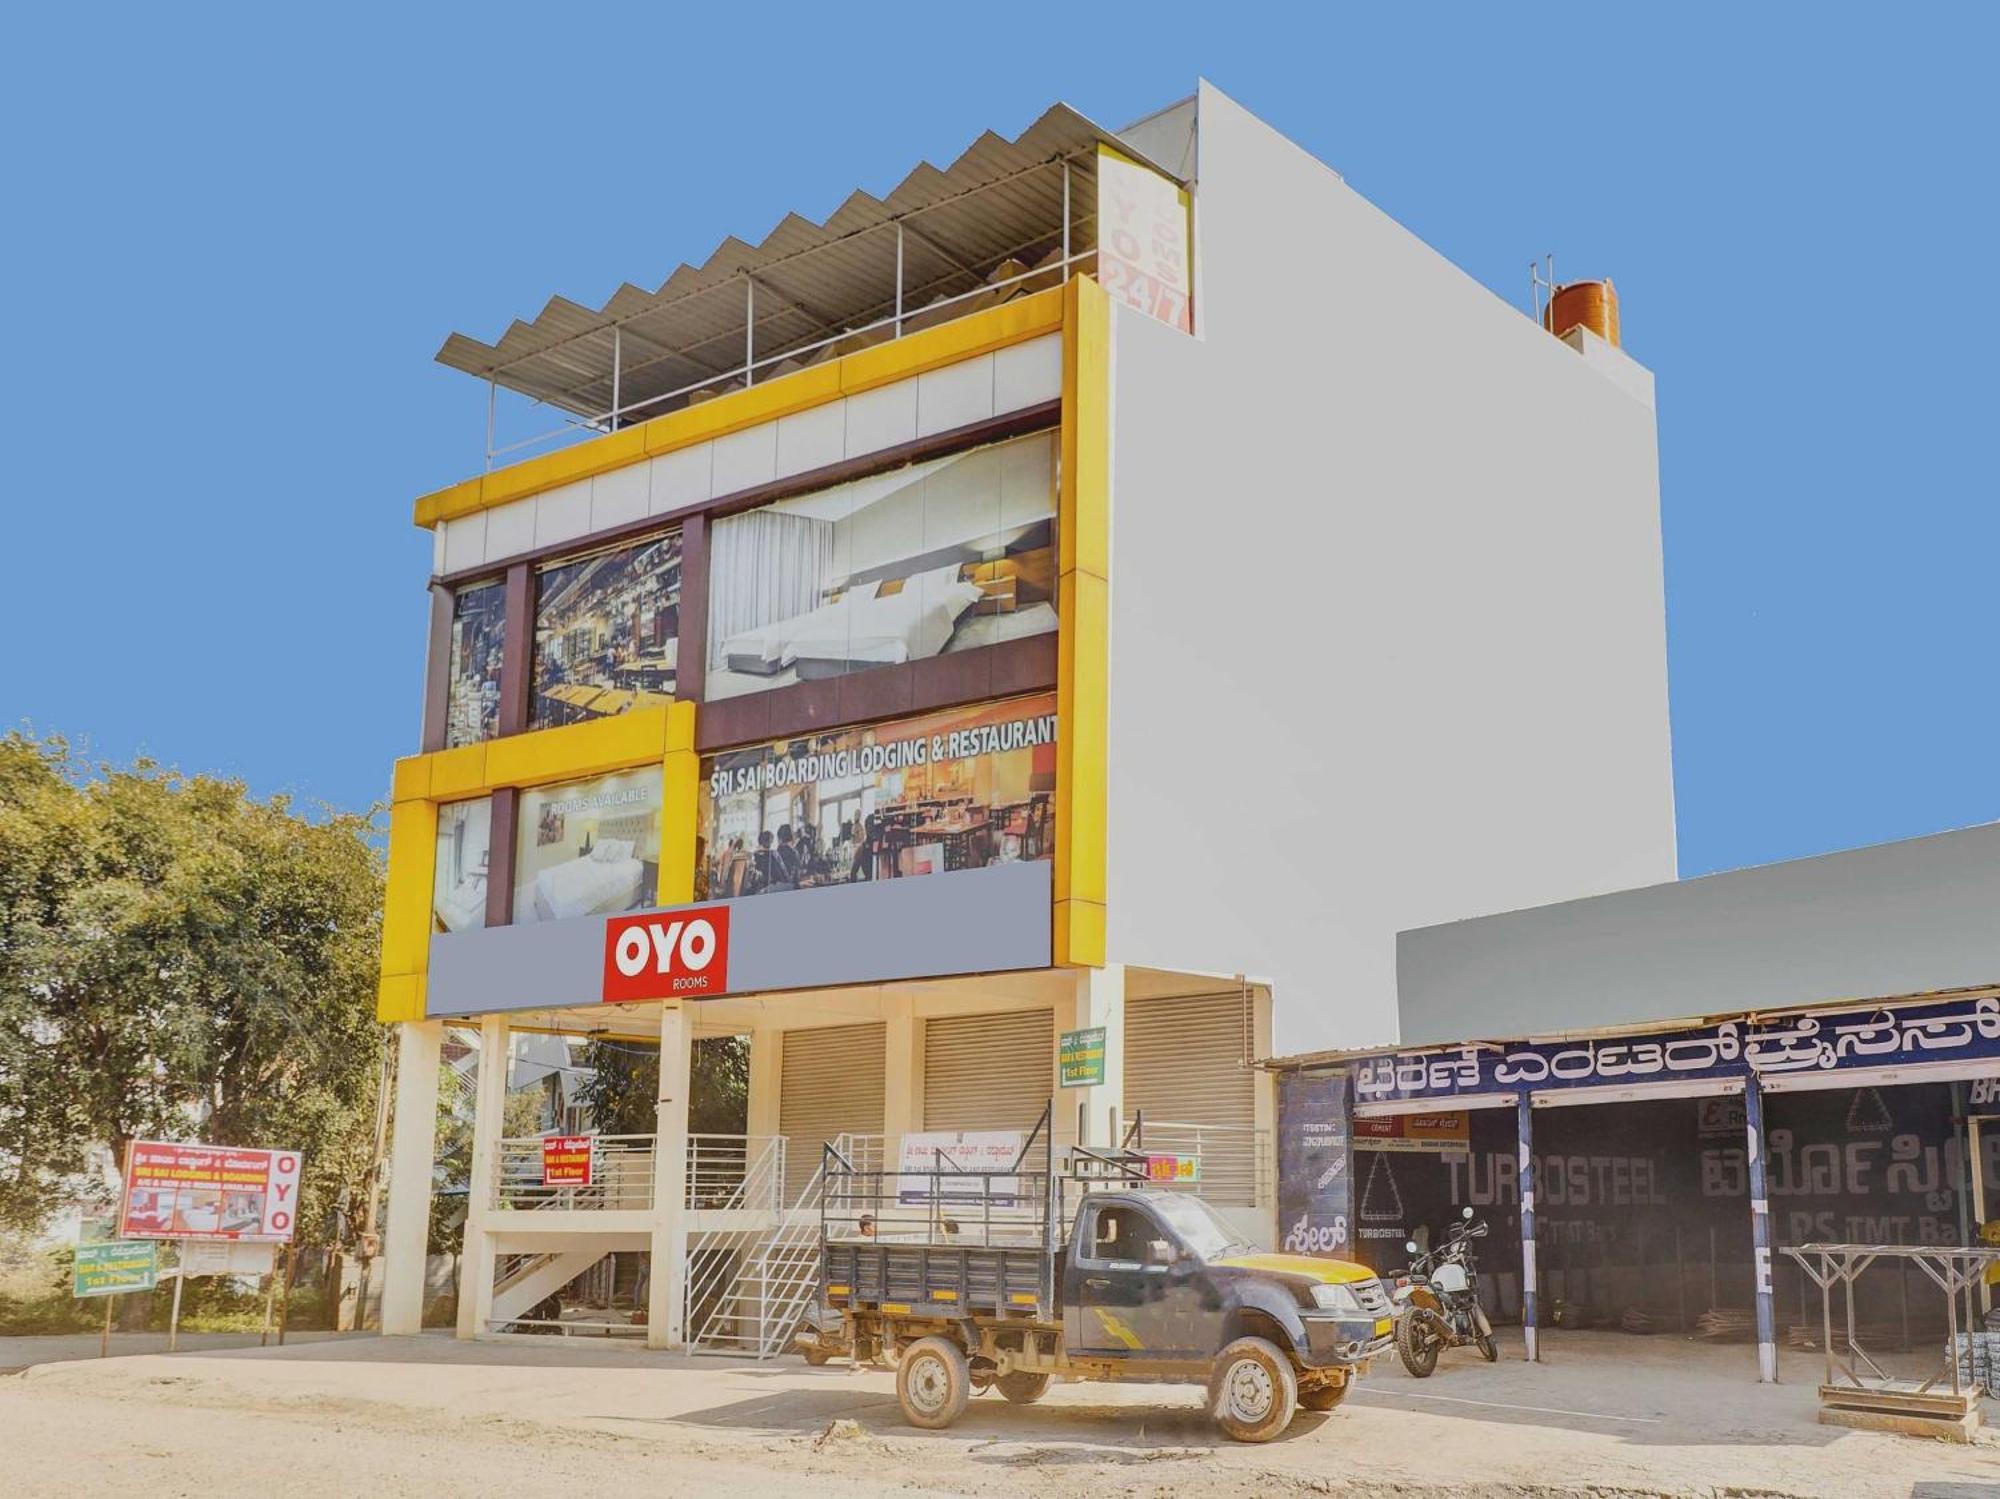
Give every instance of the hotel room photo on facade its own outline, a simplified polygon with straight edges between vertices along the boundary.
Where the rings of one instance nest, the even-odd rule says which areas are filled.
[[[437,357],[488,387],[486,466],[414,504],[433,543],[421,726],[394,772],[378,1015],[399,1034],[384,1330],[419,1327],[440,1059],[476,1060],[474,1143],[457,1324],[461,1337],[508,1336],[555,1302],[596,1329],[704,1351],[778,1352],[813,1292],[821,1151],[883,1163],[972,1134],[1063,1147],[1125,1139],[1199,1158],[1201,1193],[1258,1243],[1276,1242],[1274,1050],[1372,1041],[1393,1023],[1395,932],[1463,911],[1516,907],[1672,872],[1651,379],[1616,348],[1558,340],[1429,251],[1297,147],[1208,86],[1117,132],[1062,106],[814,223],[798,217],[591,309],[558,299],[493,342],[453,333]],[[659,1108],[636,1134],[564,1112],[562,1132],[592,1135],[588,1181],[549,1177],[540,1140],[504,1133],[510,1077],[559,1072],[593,1039],[657,1055]],[[698,1046],[747,1047],[748,1108],[728,1132],[689,1131],[689,1077]],[[610,956],[631,921],[719,934],[693,968],[619,981]],[[1101,1031],[1102,1073],[1063,1087],[1058,1038]],[[1581,435],[1560,454],[1537,437],[1565,412]],[[554,412],[561,429],[516,440],[511,425]]]

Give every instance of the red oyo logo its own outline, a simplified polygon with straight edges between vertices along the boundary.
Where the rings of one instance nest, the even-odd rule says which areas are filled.
[[[606,928],[602,997],[605,1003],[717,996],[728,991],[729,909],[719,906],[610,919]]]

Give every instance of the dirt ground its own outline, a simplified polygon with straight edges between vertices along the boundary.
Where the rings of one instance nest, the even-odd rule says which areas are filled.
[[[2000,1499],[2000,1434],[1969,1447],[1819,1426],[1814,1419],[1818,1361],[1788,1353],[1779,1387],[1756,1385],[1751,1349],[1576,1331],[1547,1337],[1545,1364],[1527,1366],[1510,1347],[1496,1367],[1454,1352],[1430,1381],[1412,1381],[1389,1359],[1330,1417],[1301,1416],[1283,1441],[1256,1447],[1224,1442],[1211,1429],[1196,1390],[1149,1386],[1059,1385],[1034,1409],[980,1396],[952,1431],[923,1434],[900,1424],[889,1372],[679,1358],[595,1340],[528,1339],[498,1343],[356,1337],[275,1348],[206,1349],[46,1364],[0,1379],[0,1493],[11,1495],[548,1495],[562,1487],[595,1499],[798,1490],[838,1496],[1031,1493],[1037,1496],[1379,1494],[1402,1496],[1649,1495],[1840,1496],[1844,1499]]]

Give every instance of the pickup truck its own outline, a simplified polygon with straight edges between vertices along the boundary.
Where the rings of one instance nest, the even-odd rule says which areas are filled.
[[[1225,1220],[1196,1195],[1143,1187],[1084,1190],[1063,1243],[1060,1188],[1070,1184],[1052,1175],[1043,1221],[1001,1230],[987,1212],[971,1233],[926,1231],[877,1237],[871,1215],[856,1233],[822,1226],[822,1290],[829,1308],[842,1316],[841,1341],[857,1363],[896,1355],[898,1402],[909,1424],[932,1429],[949,1426],[974,1394],[995,1387],[1007,1401],[1025,1405],[1041,1398],[1053,1378],[1207,1384],[1209,1413],[1227,1436],[1247,1442],[1268,1441],[1286,1430],[1298,1408],[1326,1412],[1338,1405],[1374,1355],[1394,1342],[1390,1298],[1371,1270],[1345,1261],[1255,1252]]]

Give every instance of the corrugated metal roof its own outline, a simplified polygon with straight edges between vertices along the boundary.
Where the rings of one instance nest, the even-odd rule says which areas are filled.
[[[738,370],[744,362],[745,276],[755,280],[755,343],[759,363],[770,357],[888,316],[895,306],[895,237],[883,230],[900,220],[904,226],[904,310],[908,316],[935,299],[974,291],[1008,258],[1034,264],[1061,247],[1064,175],[1053,164],[1072,158],[1070,216],[1073,254],[1095,244],[1095,147],[1104,142],[1136,157],[1135,149],[1065,105],[1056,104],[1012,140],[987,131],[944,170],[922,162],[884,199],[856,190],[822,224],[790,213],[757,244],[727,237],[700,265],[682,264],[652,292],[625,283],[597,310],[555,296],[532,321],[515,321],[495,344],[454,332],[438,350],[437,361],[579,415],[599,416],[611,407],[614,327],[621,356],[619,402],[624,408]],[[639,414],[652,415],[669,408],[664,402]]]

